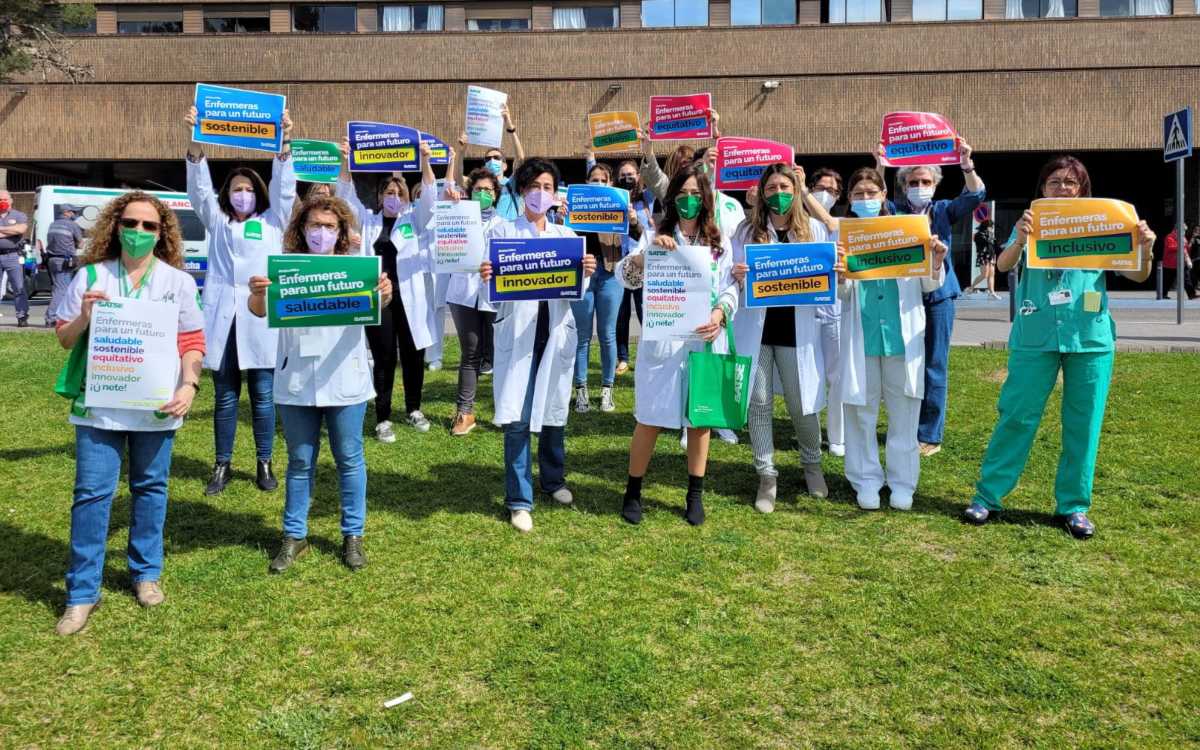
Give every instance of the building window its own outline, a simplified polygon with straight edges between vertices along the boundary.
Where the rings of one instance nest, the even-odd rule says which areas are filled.
[[[883,0],[829,0],[828,23],[857,23],[880,22],[885,20]]]
[[[442,31],[444,24],[444,8],[440,5],[381,5],[379,9],[379,30],[386,32],[429,31]]]
[[[206,33],[264,33],[270,31],[269,8],[265,5],[259,6],[205,6],[204,11],[204,24]]]
[[[467,19],[467,29],[470,31],[515,31],[528,30],[530,27],[530,18],[479,18],[479,19]]]
[[[1073,17],[1077,16],[1077,0],[1006,0],[1006,18],[1012,19],[1029,18],[1052,18]]]
[[[1172,15],[1172,5],[1171,0],[1100,0],[1100,16],[1124,17],[1133,16],[1167,16]]]
[[[148,6],[137,8],[125,6],[118,9],[117,22],[117,30],[119,34],[179,34],[183,32],[182,15],[182,9],[177,7],[173,8]]]
[[[982,19],[982,0],[914,0],[913,7],[913,21],[936,21],[975,20]]]
[[[795,0],[732,0],[731,9],[731,25],[747,25],[751,26],[764,25],[792,25],[796,23],[796,5]]]
[[[357,32],[357,11],[355,5],[331,5],[306,4],[293,6],[293,30],[300,32]]]
[[[641,18],[643,27],[680,27],[707,26],[709,21],[707,0],[642,0],[642,9]]]
[[[595,6],[591,7],[556,7],[553,11],[553,29],[594,29],[615,28],[619,27],[619,12],[616,6]]]

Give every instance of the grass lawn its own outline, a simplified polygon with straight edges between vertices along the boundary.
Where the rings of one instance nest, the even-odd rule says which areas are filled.
[[[248,405],[243,401],[233,484],[217,498],[202,495],[212,457],[210,382],[176,442],[167,526],[164,606],[142,611],[129,593],[124,551],[129,505],[123,485],[114,506],[102,606],[84,635],[62,640],[51,631],[62,606],[73,474],[73,430],[51,384],[64,356],[48,334],[0,334],[0,459],[0,747],[528,748],[1181,747],[1200,744],[1200,535],[1195,382],[1200,358],[1186,355],[1119,355],[1094,489],[1097,538],[1082,544],[1048,522],[1059,441],[1056,394],[1005,522],[978,529],[960,523],[993,422],[1005,353],[974,349],[954,350],[946,449],[925,462],[914,511],[857,511],[838,458],[825,458],[833,498],[796,497],[802,484],[795,450],[779,451],[781,501],[775,515],[761,516],[750,505],[757,483],[747,445],[713,444],[707,489],[708,522],[697,530],[681,519],[687,471],[676,439],[664,435],[644,488],[648,514],[639,528],[618,518],[632,423],[632,375],[618,380],[617,413],[572,414],[568,428],[568,473],[578,501],[569,509],[540,505],[529,537],[510,529],[504,509],[501,434],[489,424],[466,439],[450,438],[455,372],[430,373],[425,408],[436,427],[426,436],[401,427],[394,446],[368,442],[368,568],[354,575],[340,566],[336,475],[325,446],[309,534],[315,551],[282,577],[265,573],[278,539],[283,489],[267,495],[253,488]],[[781,402],[776,441],[792,445]],[[408,690],[415,699],[391,710],[381,704]],[[480,414],[491,416],[490,382],[485,379]],[[286,447],[277,436],[275,465],[282,478]]]

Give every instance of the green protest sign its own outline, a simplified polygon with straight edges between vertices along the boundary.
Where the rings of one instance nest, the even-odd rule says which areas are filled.
[[[341,170],[341,155],[339,147],[336,143],[326,141],[294,139],[292,143],[291,153],[297,180],[320,183],[335,183]]]
[[[295,254],[269,255],[267,272],[272,284],[267,289],[268,326],[274,328],[362,325],[378,325],[380,321],[380,296],[376,290],[381,270],[379,257]]]

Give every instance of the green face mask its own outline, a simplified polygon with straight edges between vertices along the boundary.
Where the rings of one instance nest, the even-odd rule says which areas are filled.
[[[771,212],[778,215],[782,215],[788,213],[794,201],[794,195],[790,193],[780,192],[772,195],[766,198],[765,202]]]
[[[157,235],[137,229],[122,228],[119,233],[119,237],[122,250],[132,258],[141,258],[151,253],[157,243]]]
[[[490,208],[494,205],[494,196],[490,191],[484,190],[477,190],[472,192],[471,197],[472,200],[478,202],[481,210],[486,210]]]
[[[675,201],[675,205],[678,213],[681,218],[690,220],[696,218],[700,212],[701,202],[700,196],[696,195],[678,195]]]

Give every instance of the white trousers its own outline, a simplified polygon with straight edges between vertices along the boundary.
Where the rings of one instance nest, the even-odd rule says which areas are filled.
[[[903,357],[878,357],[866,356],[865,361],[865,406],[845,405],[845,473],[861,504],[877,503],[880,490],[885,482],[884,470],[880,463],[876,428],[881,400],[887,406],[888,422],[885,451],[886,457],[886,483],[891,490],[893,500],[911,500],[919,479],[920,456],[917,437],[921,400],[905,395],[905,362]]]
[[[826,408],[826,429],[828,442],[832,445],[845,443],[843,406],[841,398],[841,372],[840,317],[817,312],[820,325],[821,343],[827,387]]]
[[[748,415],[748,424],[756,471],[761,476],[779,476],[774,464],[773,417],[774,406],[773,377],[778,370],[787,409],[791,418],[800,450],[801,460],[803,464],[821,464],[820,427],[818,413],[805,415],[803,411],[799,371],[796,360],[795,348],[761,345],[758,362],[753,376]]]

